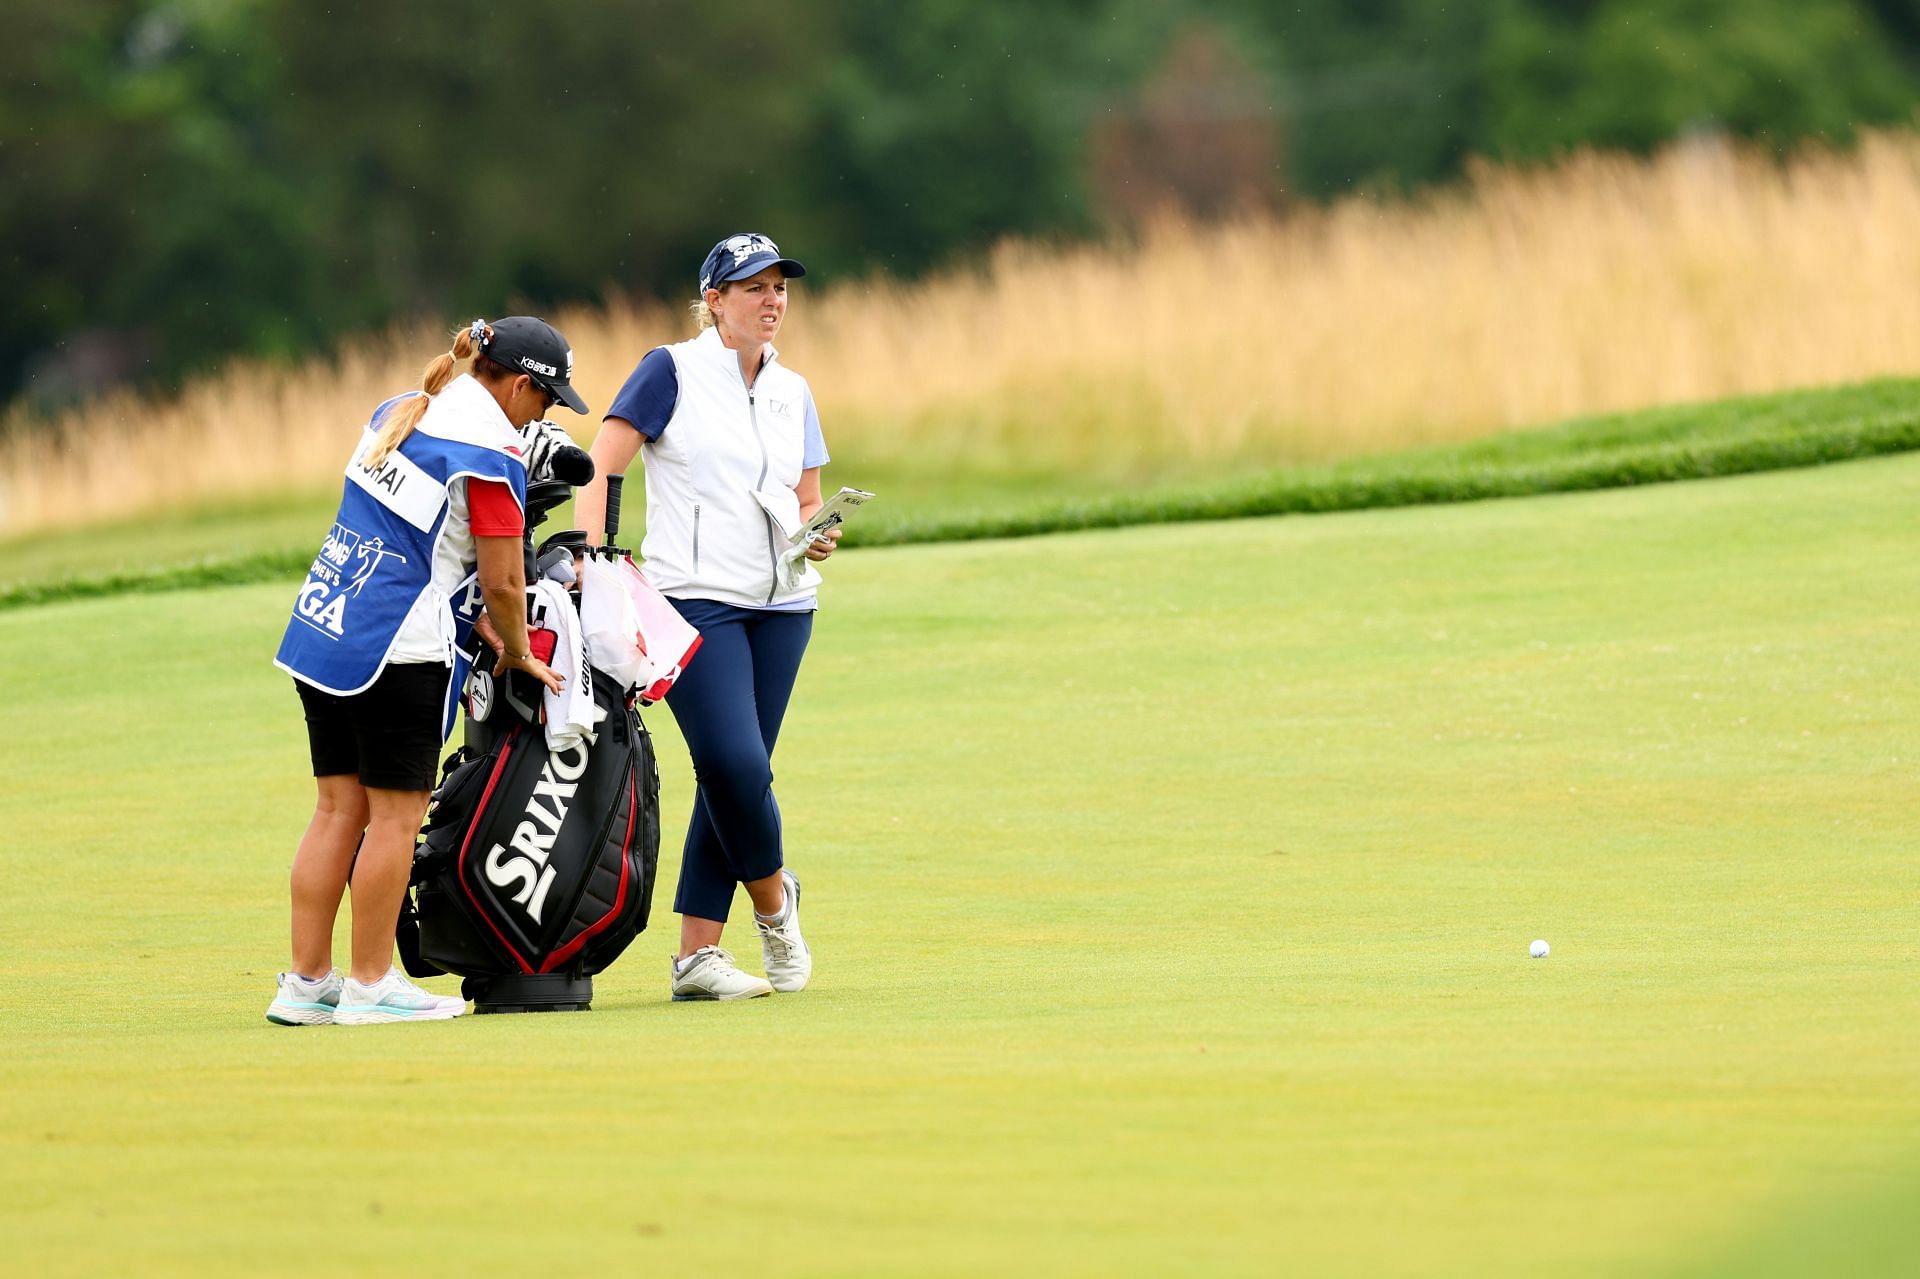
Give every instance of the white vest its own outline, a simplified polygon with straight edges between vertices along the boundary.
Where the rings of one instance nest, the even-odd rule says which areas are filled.
[[[668,597],[710,599],[748,607],[788,603],[812,595],[821,578],[809,565],[792,590],[776,590],[776,567],[785,540],[755,494],[756,490],[783,504],[782,518],[799,525],[797,486],[802,470],[806,384],[801,376],[779,364],[772,347],[750,390],[742,377],[738,356],[711,327],[695,338],[665,347],[674,361],[678,385],[677,405],[659,440],[643,443],[647,506],[643,553],[646,580]]]

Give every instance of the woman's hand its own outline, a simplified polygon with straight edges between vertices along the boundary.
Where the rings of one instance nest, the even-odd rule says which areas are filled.
[[[564,686],[564,678],[530,652],[519,654],[509,654],[502,648],[493,673],[497,677],[510,670],[519,670],[529,674],[544,685],[551,692],[559,694]]]
[[[475,631],[494,652],[498,656],[504,653],[504,642],[493,624],[489,615],[483,611],[475,620]]]
[[[809,542],[805,552],[807,558],[814,561],[823,561],[830,557],[843,531],[841,527],[835,526]]]
[[[802,522],[809,520],[823,505],[819,467],[804,469],[794,490],[799,506],[799,514]],[[822,536],[809,541],[803,554],[811,561],[823,561],[831,555],[842,532],[837,523]]]
[[[513,662],[507,660],[505,644],[488,615],[483,612],[475,621],[475,630],[496,654],[497,659],[493,674],[499,676],[509,669],[524,670],[557,694],[564,687],[564,678],[529,653],[523,659]]]

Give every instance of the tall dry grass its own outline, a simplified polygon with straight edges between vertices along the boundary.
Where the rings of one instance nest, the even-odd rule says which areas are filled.
[[[1009,242],[980,266],[914,284],[864,280],[798,293],[782,349],[813,383],[836,455],[885,466],[1140,475],[1381,451],[1587,413],[1920,370],[1920,136],[1869,134],[1851,151],[1808,150],[1786,160],[1715,141],[1689,141],[1647,161],[1590,153],[1532,172],[1477,166],[1457,188],[1407,201],[1354,200],[1215,227],[1164,221],[1131,242],[1081,247]],[[335,361],[290,369],[241,364],[165,403],[117,394],[44,428],[62,443],[55,454],[16,448],[0,467],[0,530],[331,482],[371,404],[416,380],[443,337],[423,327],[356,344]],[[643,350],[689,332],[679,308],[644,302],[553,315],[575,344],[579,383],[592,405],[604,406]]]

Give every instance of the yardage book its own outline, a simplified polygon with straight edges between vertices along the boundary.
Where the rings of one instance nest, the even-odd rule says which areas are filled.
[[[755,491],[754,495],[788,540],[779,557],[779,585],[782,590],[796,589],[812,566],[804,557],[808,545],[824,536],[830,530],[843,524],[849,514],[874,497],[874,493],[849,487],[843,487],[804,522],[795,527],[791,518],[798,513],[792,490],[776,495]]]
[[[806,521],[797,524],[798,508],[795,494],[790,490],[772,493],[755,490],[753,495],[780,530],[788,542],[782,557],[791,558],[804,552],[807,545],[844,522],[847,515],[874,497],[873,493],[844,486],[831,497]]]
[[[874,497],[873,493],[849,487],[843,487],[826,501],[802,527],[799,531],[789,537],[790,545],[803,551],[807,544],[822,537],[831,529],[844,523],[846,516]]]

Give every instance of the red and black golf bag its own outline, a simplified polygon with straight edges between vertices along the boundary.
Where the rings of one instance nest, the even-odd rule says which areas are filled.
[[[398,930],[403,964],[412,976],[458,973],[477,1013],[582,1010],[590,1007],[593,975],[608,967],[647,924],[659,850],[658,772],[650,739],[636,711],[634,692],[590,666],[594,699],[604,716],[590,738],[566,749],[550,750],[541,719],[541,686],[522,672],[494,681],[492,651],[475,636],[466,647],[465,744],[449,757],[429,808]],[[528,526],[570,495],[570,484],[551,482],[528,485]],[[548,540],[535,559],[528,532],[528,581],[556,549],[584,550],[584,534],[562,533]],[[610,479],[607,542],[617,531],[620,476]]]

